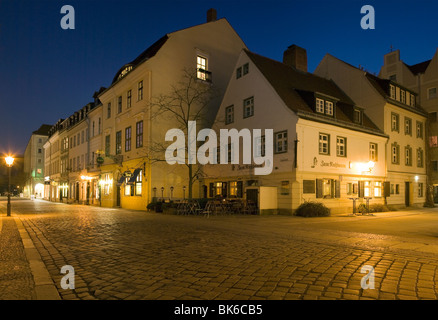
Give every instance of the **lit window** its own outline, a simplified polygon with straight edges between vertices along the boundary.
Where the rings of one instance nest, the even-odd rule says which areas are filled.
[[[142,193],[142,179],[143,173],[141,169],[136,178],[135,187],[135,195],[141,195]]]
[[[382,182],[374,182],[374,197],[381,197],[382,195]]]
[[[237,181],[233,181],[229,182],[229,195],[232,196],[237,196]]]
[[[131,194],[131,185],[128,184],[128,182],[130,178],[125,178],[125,182],[124,193],[125,196],[130,196]]]
[[[207,70],[207,60],[206,58],[201,56],[197,56],[197,78],[205,81],[206,80],[207,80],[206,72]]]

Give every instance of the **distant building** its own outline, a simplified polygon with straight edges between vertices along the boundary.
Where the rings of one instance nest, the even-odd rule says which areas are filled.
[[[51,125],[44,124],[37,130],[32,133],[25,150],[24,157],[24,170],[25,184],[23,190],[24,197],[29,197],[33,196],[37,198],[43,198],[44,194],[44,172],[45,168],[44,161],[45,160],[43,147],[49,135],[49,130],[53,127]]]
[[[426,139],[428,150],[428,161],[427,163],[428,175],[430,179],[429,184],[433,186],[434,201],[438,203],[438,115],[438,49],[435,53],[432,59],[412,65],[408,65],[400,59],[400,51],[396,50],[384,55],[384,63],[379,73],[379,77],[392,80],[414,91],[418,94],[417,101],[425,110],[429,116],[427,135]]]
[[[379,153],[382,157],[386,157],[386,180],[390,185],[390,194],[387,199],[387,203],[396,207],[406,207],[414,205],[421,206],[426,202],[426,186],[427,182],[426,169],[426,135],[425,131],[427,118],[427,113],[416,100],[417,93],[413,90],[408,88],[393,80],[379,78],[347,63],[327,53],[315,70],[315,74],[334,81],[353,101],[369,115],[371,119],[389,138],[385,149]]]
[[[245,50],[241,52],[217,115],[214,128],[219,133],[219,129],[273,129],[273,164],[272,173],[268,175],[255,175],[255,164],[243,165],[242,144],[239,152],[240,158],[236,163],[206,165],[204,183],[208,188],[207,198],[242,198],[256,202],[262,214],[269,212],[291,214],[305,201],[315,201],[322,202],[334,212],[352,212],[353,203],[349,198],[360,198],[357,204],[366,203],[365,197],[373,197],[372,203],[384,203],[383,184],[385,180],[385,147],[388,137],[371,121],[366,112],[352,101],[334,82],[307,72],[307,52],[298,46],[291,46],[285,51],[282,63]],[[252,149],[263,156],[266,152],[266,132],[262,133],[261,139],[253,142]],[[232,161],[231,151],[235,147],[231,141],[227,151],[219,147],[218,158],[223,152]]]

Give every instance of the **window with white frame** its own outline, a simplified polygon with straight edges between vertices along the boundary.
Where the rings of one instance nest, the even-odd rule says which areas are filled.
[[[324,113],[324,100],[320,99],[321,98],[316,98],[316,112],[320,113]]]
[[[330,134],[321,133],[319,133],[319,154],[324,155],[328,155],[330,154],[329,149]]]
[[[393,143],[391,146],[391,163],[394,164],[399,164],[399,145],[397,143]]]
[[[325,113],[328,115],[333,116],[334,112],[333,106],[333,102],[329,101],[325,101]]]
[[[395,113],[391,113],[391,131],[399,131],[399,115]]]
[[[137,100],[139,101],[143,99],[143,81],[139,81],[138,84],[138,98]]]
[[[344,137],[339,137],[338,135],[336,145],[336,153],[338,157],[346,157],[346,143],[347,139]]]
[[[405,117],[405,134],[408,135],[412,135],[412,120],[409,118]]]
[[[374,197],[381,197],[382,195],[382,182],[377,181],[375,182],[374,183]]]
[[[390,85],[390,95],[391,99],[394,99],[395,101],[396,97],[396,89],[394,85]]]
[[[423,183],[420,183],[419,181],[418,186],[418,197],[423,197]]]
[[[417,138],[421,138],[422,140],[423,136],[423,123],[419,121],[417,121],[416,124],[416,136]]]
[[[412,165],[412,148],[410,146],[406,146],[405,149],[405,165],[410,166]]]
[[[406,103],[406,91],[404,90],[400,90],[400,100],[402,103]]]

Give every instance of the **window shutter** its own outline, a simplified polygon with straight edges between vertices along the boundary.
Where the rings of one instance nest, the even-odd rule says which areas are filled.
[[[241,181],[237,181],[237,196],[238,198],[242,198],[243,196],[243,182]]]
[[[209,185],[209,197],[211,197],[211,199],[214,195],[214,185],[215,184],[211,183]]]
[[[389,197],[390,195],[390,182],[388,181],[384,182],[383,185],[384,197]]]
[[[227,197],[227,193],[228,195],[227,190],[228,192],[227,185],[228,185],[227,182],[223,182],[222,185],[222,195],[223,197]]]
[[[340,198],[340,182],[339,180],[335,180],[335,198]]]
[[[316,179],[316,198],[322,198],[323,196],[323,180],[321,179]]]
[[[359,181],[358,184],[358,197],[363,198],[364,196],[364,181]]]

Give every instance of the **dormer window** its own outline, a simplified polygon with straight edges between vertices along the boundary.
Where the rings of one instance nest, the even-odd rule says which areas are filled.
[[[316,107],[315,109],[317,113],[325,114],[331,116],[335,115],[334,114],[334,105],[332,101],[324,100],[320,98],[316,98]]]
[[[354,123],[358,124],[362,124],[363,114],[362,110],[358,109],[354,109],[354,118],[353,116]]]

